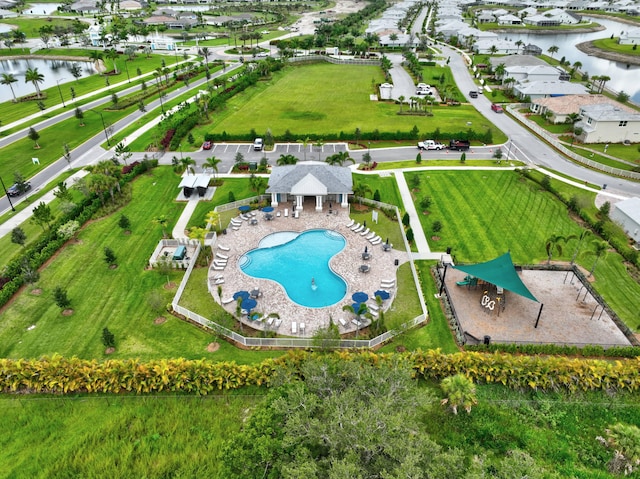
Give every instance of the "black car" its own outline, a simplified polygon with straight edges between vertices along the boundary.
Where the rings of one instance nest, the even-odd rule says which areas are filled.
[[[469,92],[469,96],[472,98],[478,98],[478,92],[474,90],[473,90]]]
[[[31,189],[31,185],[29,182],[27,182],[23,184],[23,186],[22,191],[19,184],[17,183],[13,184],[7,191],[8,196],[12,196],[13,197],[18,196],[25,192],[29,191]]]

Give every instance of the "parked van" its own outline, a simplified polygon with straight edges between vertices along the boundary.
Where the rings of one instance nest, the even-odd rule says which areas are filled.
[[[261,138],[257,138],[254,140],[253,149],[255,151],[262,151],[263,147],[263,139]]]

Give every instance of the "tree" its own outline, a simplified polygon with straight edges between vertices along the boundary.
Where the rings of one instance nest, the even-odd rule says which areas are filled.
[[[418,153],[416,156],[416,160],[415,160],[417,164],[421,164],[422,160],[422,156],[421,153]]]
[[[554,54],[558,52],[560,48],[554,45],[552,46],[550,46],[547,51],[550,53],[552,58],[553,58]]]
[[[402,224],[406,227],[408,227],[410,224],[410,217],[408,213],[409,212],[405,212],[402,218]]]
[[[402,113],[403,104],[405,99],[406,98],[402,95],[401,94],[398,98],[398,99],[400,106],[400,113]]]
[[[11,90],[13,97],[13,102],[17,102],[17,97],[16,99],[15,93],[11,84],[16,82],[19,80],[11,73],[2,73],[0,81],[0,84],[9,86]]]
[[[40,137],[39,133],[32,127],[30,127],[28,131],[28,133],[27,137],[34,142],[34,148],[39,149],[40,145],[38,144],[38,140]]]
[[[435,233],[439,233],[437,232],[441,231],[443,226],[441,221],[437,220],[433,222],[432,227],[432,231]]]
[[[19,193],[21,194],[25,193],[28,189],[28,183],[22,175],[18,172],[14,172],[14,184],[15,184],[17,188]]]
[[[113,333],[106,327],[104,327],[102,333],[102,341],[103,345],[107,348],[114,348],[115,346],[115,337]]]
[[[362,201],[362,198],[365,198],[367,193],[371,193],[372,191],[370,187],[366,183],[360,182],[353,187],[354,196],[360,197],[359,201],[361,205]]]
[[[561,257],[562,254],[562,243],[565,243],[569,240],[575,238],[572,236],[566,237],[559,235],[552,235],[545,241],[545,249],[548,256],[548,264],[550,264],[553,254],[555,249]]]
[[[79,79],[82,75],[82,69],[77,63],[73,63],[69,70],[71,74],[75,79],[77,82]]]
[[[37,94],[37,98],[41,98],[41,92],[38,84],[44,82],[44,75],[39,72],[37,68],[28,68],[25,73],[25,82],[27,83],[31,82],[34,86]]]
[[[419,422],[420,410],[434,398],[411,379],[410,369],[401,361],[380,367],[371,366],[363,360],[342,361],[325,356],[301,363],[299,375],[281,378],[282,386],[273,388],[263,403],[255,409],[240,432],[222,446],[221,476],[241,479],[270,477],[331,479],[336,478],[430,478],[465,477],[471,467],[462,461],[462,452],[440,447],[415,426]],[[480,477],[475,470],[468,477]]]
[[[597,239],[592,242],[592,250],[588,253],[594,255],[595,259],[593,264],[589,272],[588,277],[591,277],[595,271],[598,262],[601,257],[606,256],[608,248],[608,244],[605,242]]]
[[[608,218],[610,212],[611,204],[608,200],[601,205],[601,206],[599,210],[600,214],[603,218]]]
[[[131,225],[130,221],[128,217],[124,215],[121,215],[118,222],[118,226],[125,231],[129,231]]]
[[[20,227],[15,227],[11,232],[11,242],[15,244],[17,244],[23,247],[25,247],[26,240],[27,238],[26,234],[22,228]]]
[[[112,266],[116,265],[117,259],[117,258],[114,252],[111,248],[105,246],[104,251],[104,259],[107,264],[107,265]]]
[[[68,297],[67,290],[59,286],[54,289],[54,300],[56,304],[60,309],[64,310],[70,308],[71,302]]]
[[[122,142],[119,142],[116,146],[114,150],[115,155],[117,160],[122,160],[126,166],[127,164],[127,160],[131,158],[132,155],[130,147]]]
[[[23,257],[21,267],[22,272],[22,276],[25,282],[29,284],[32,284],[36,282],[40,279],[40,274],[37,269],[33,268],[29,261],[27,257]]]
[[[78,107],[76,107],[74,112],[76,119],[78,119],[80,123],[79,124],[81,127],[85,125],[83,121],[84,115],[82,110]]]
[[[493,158],[495,158],[498,162],[502,159],[503,155],[502,149],[501,148],[497,148],[494,152],[493,154]]]
[[[576,248],[572,257],[571,264],[573,265],[578,255],[582,245],[582,243],[584,239],[592,235],[591,231],[587,229],[584,229],[577,239],[578,239],[578,243],[576,246]]]
[[[50,208],[48,205],[41,201],[33,210],[31,221],[38,225],[42,227],[43,231],[45,230],[45,226],[49,227],[54,218]]]
[[[420,205],[423,210],[424,211],[428,211],[428,210],[432,203],[432,200],[430,196],[426,196],[422,198],[420,202]]]
[[[222,160],[214,156],[213,156],[206,158],[204,164],[203,163],[203,168],[211,169],[214,174],[214,178],[218,171],[218,166],[221,162]]]
[[[617,94],[616,99],[617,101],[621,103],[625,103],[629,100],[630,96],[629,94],[623,91],[621,91]]]
[[[298,158],[293,155],[289,154],[281,154],[276,163],[278,166],[289,165],[293,165],[297,163],[298,159]],[[329,162],[329,158],[331,158],[332,157],[328,157],[326,161]]]
[[[252,190],[258,193],[259,193],[265,189],[267,185],[267,181],[266,178],[261,177],[257,176],[253,173],[250,177],[249,182]]]
[[[461,155],[460,160],[460,162],[464,164],[466,161],[466,153],[463,152]]]
[[[441,402],[442,405],[448,405],[452,410],[454,414],[457,414],[459,406],[463,408],[470,414],[472,406],[477,404],[476,389],[471,379],[460,373],[443,379],[440,385],[446,396]]]
[[[105,50],[105,56],[113,62],[114,73],[117,74],[119,73],[117,68],[117,64],[116,61],[119,56],[119,54],[114,47],[109,49]]]
[[[370,153],[368,152],[367,152],[363,154],[362,159],[366,167],[368,168],[372,160],[372,157]]]

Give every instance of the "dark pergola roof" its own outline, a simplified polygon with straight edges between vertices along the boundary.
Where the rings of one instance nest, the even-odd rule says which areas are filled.
[[[510,251],[488,262],[469,265],[452,266],[459,270],[512,292],[537,302],[539,302],[522,281],[519,276],[513,264]]]

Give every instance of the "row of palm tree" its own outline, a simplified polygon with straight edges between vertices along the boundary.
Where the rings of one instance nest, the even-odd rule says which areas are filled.
[[[44,82],[44,75],[39,72],[37,68],[28,68],[25,74],[25,83],[32,82],[36,90],[37,97],[42,98],[41,91],[38,84]],[[13,102],[18,102],[13,89],[12,84],[18,82],[18,78],[14,74],[10,73],[1,73],[0,84],[9,86],[11,90],[13,97]]]

